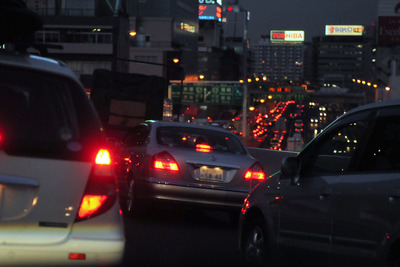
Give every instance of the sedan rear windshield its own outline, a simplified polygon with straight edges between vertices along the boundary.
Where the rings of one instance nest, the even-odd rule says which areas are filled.
[[[195,150],[198,149],[199,145],[205,145],[207,149],[211,151],[226,152],[230,153],[245,154],[246,152],[241,142],[237,137],[232,134],[228,132],[214,131],[213,130],[190,127],[159,127],[157,130],[157,140],[158,144],[173,147],[179,147],[191,149]]]

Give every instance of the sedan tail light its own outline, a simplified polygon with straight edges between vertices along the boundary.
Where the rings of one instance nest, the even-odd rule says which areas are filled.
[[[262,181],[266,179],[266,174],[262,166],[259,162],[256,162],[256,163],[252,165],[250,169],[245,173],[245,179],[248,180],[253,180]]]
[[[152,166],[155,170],[168,171],[175,172],[179,172],[179,167],[176,161],[175,160],[168,152],[164,151],[153,156],[152,162]]]
[[[78,213],[75,219],[76,222],[88,219],[99,215],[110,209],[114,204],[117,199],[117,188],[116,179],[109,151],[105,149],[100,149],[96,156],[95,162],[92,168],[90,176],[83,195]]]

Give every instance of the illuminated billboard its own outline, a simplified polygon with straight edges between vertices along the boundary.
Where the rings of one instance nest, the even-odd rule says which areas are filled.
[[[199,5],[199,20],[216,20],[221,21],[222,19],[222,7],[218,5]]]
[[[273,42],[304,42],[305,36],[304,31],[279,31],[274,30],[270,31],[270,40]]]
[[[362,36],[364,28],[362,25],[326,25],[325,28],[325,35],[328,36]]]
[[[199,4],[202,5],[218,5],[222,6],[222,0],[199,0]]]

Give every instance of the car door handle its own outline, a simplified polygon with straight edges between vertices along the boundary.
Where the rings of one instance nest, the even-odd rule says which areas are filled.
[[[389,202],[394,202],[392,201],[399,200],[400,198],[400,189],[393,189],[395,190],[391,190],[391,192],[389,194]]]
[[[320,199],[327,197],[332,194],[332,188],[330,187],[324,187],[322,188],[321,189],[319,195],[320,195]]]

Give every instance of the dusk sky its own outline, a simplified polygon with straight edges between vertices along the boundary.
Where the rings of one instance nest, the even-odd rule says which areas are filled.
[[[311,41],[311,38],[317,36],[323,36],[325,32],[325,25],[361,25],[366,26],[377,22],[377,8],[379,0],[274,0],[240,0],[240,4],[244,9],[249,10],[251,14],[248,33],[248,37],[252,44],[256,44],[262,35],[269,35],[270,30],[305,30],[305,41]]]

